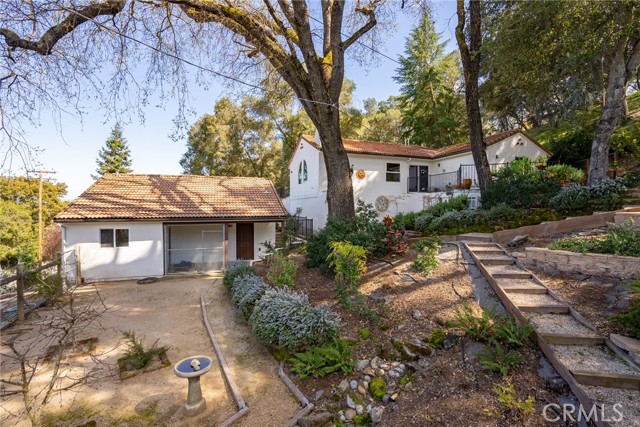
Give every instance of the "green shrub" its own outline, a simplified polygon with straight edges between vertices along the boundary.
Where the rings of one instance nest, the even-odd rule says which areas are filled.
[[[381,401],[386,394],[386,384],[382,378],[376,377],[371,380],[369,384],[369,390],[372,397],[376,400]]]
[[[353,370],[354,363],[352,357],[351,345],[346,341],[338,339],[334,339],[333,341],[321,347],[311,347],[306,351],[301,353],[297,353],[289,359],[293,366],[293,370],[296,375],[302,379],[309,377],[319,378],[333,372],[340,371],[347,374]]]
[[[573,237],[569,237],[561,239],[549,245],[549,249],[560,250],[566,250],[581,253],[596,253],[626,256],[640,257],[640,231],[634,229],[632,223],[621,225],[610,224],[608,234],[602,237],[583,238]]]
[[[549,201],[549,206],[557,211],[566,212],[584,209],[588,206],[591,199],[591,191],[586,187],[575,183],[573,183],[563,188],[553,197]]]
[[[621,177],[619,178],[621,183],[627,187],[627,188],[631,188],[640,186],[640,169],[635,169],[637,170],[630,171],[625,174]]]
[[[287,288],[280,288],[276,290],[267,290],[261,299],[257,301],[249,321],[253,331],[264,344],[270,346],[277,346],[289,350],[296,350],[308,346],[315,346],[323,344],[338,336],[339,330],[339,317],[326,307],[320,306],[315,307],[310,304],[306,295],[292,291]]]
[[[235,278],[232,288],[232,302],[236,308],[238,308],[245,318],[248,319],[251,315],[256,302],[260,299],[269,288],[269,286],[259,277],[252,274],[248,274],[243,276],[239,276]]]
[[[511,381],[507,378],[505,378],[502,384],[498,384],[493,390],[497,394],[499,402],[500,402],[510,411],[527,415],[534,414],[534,409],[533,405],[535,402],[535,397],[530,396],[525,400],[518,400],[515,396],[515,391]]]
[[[512,317],[508,318],[496,323],[494,328],[495,332],[495,339],[496,339],[505,345],[515,347],[519,347],[523,346],[535,328],[528,322],[523,325],[519,321]]]
[[[430,346],[435,349],[439,349],[443,348],[443,342],[446,336],[446,332],[442,329],[437,328],[432,331],[432,332],[427,341]]]
[[[330,243],[336,241],[347,241],[355,245],[363,247],[367,253],[377,256],[383,256],[385,252],[384,241],[386,234],[386,228],[377,218],[377,213],[370,204],[366,204],[359,199],[355,219],[348,221],[340,220],[329,216],[325,228],[311,236],[308,240],[306,248],[306,266],[311,267],[318,267],[327,272],[331,271],[328,258],[331,251]]]
[[[585,172],[582,170],[568,165],[562,164],[555,165],[547,166],[546,172],[550,179],[555,180],[559,182],[565,182],[582,184],[585,180]]]
[[[514,366],[523,362],[524,360],[517,350],[508,350],[499,343],[495,341],[493,346],[488,348],[477,356],[481,363],[483,368],[492,371],[501,373],[504,377],[508,376],[510,369]]]
[[[233,261],[225,270],[223,279],[223,283],[226,288],[230,290],[232,288],[235,278],[250,274],[256,275],[256,270],[250,265],[248,261]]]
[[[415,230],[420,232],[424,232],[428,230],[431,223],[434,220],[435,216],[429,213],[424,213],[422,214],[421,214],[415,218],[415,224],[414,228]]]
[[[451,322],[451,326],[464,332],[465,336],[477,341],[489,341],[492,337],[494,333],[495,313],[483,309],[482,312],[479,316],[475,314],[469,303],[464,302],[461,307],[456,308],[455,313],[455,319]]]
[[[460,196],[453,197],[448,200],[439,202],[421,211],[423,213],[429,213],[436,217],[441,216],[446,212],[453,211],[461,211],[467,209],[467,205],[468,199],[467,195],[458,195]]]
[[[417,251],[422,251],[427,249],[434,250],[439,250],[440,246],[439,239],[435,237],[431,237],[427,238],[424,238],[415,242],[410,246]]]
[[[590,188],[592,198],[596,198],[605,197],[613,194],[618,195],[624,194],[627,189],[622,180],[618,179],[613,180],[611,179],[606,179],[596,186]]]
[[[407,212],[405,213],[401,213],[397,214],[394,218],[394,227],[397,229],[402,231],[407,230],[416,230],[415,225],[415,221],[420,212]]]
[[[437,255],[440,247],[439,243],[437,239],[426,239],[415,243],[413,247],[420,248],[420,251],[413,264],[413,269],[425,275],[431,273],[438,265]]]
[[[282,254],[276,252],[272,257],[268,277],[272,284],[277,287],[284,287],[293,288],[295,284],[295,280],[297,269],[295,262]]]
[[[502,224],[515,219],[517,214],[517,210],[511,207],[505,203],[500,203],[485,211],[484,214],[488,222],[492,224]]]
[[[126,331],[122,331],[122,336],[126,343],[127,347],[124,354],[124,360],[126,368],[139,369],[144,368],[153,358],[164,353],[170,348],[166,346],[158,347],[158,341],[157,339],[150,348],[145,348],[144,343],[142,338],[138,338],[133,330]]]
[[[593,198],[592,198],[590,202],[590,206],[596,211],[610,211],[617,210],[621,209],[624,203],[623,197],[619,194],[609,194],[609,195]]]
[[[330,242],[331,252],[329,256],[330,265],[333,269],[336,277],[336,282],[340,282],[345,286],[350,288],[357,287],[360,283],[361,277],[366,270],[366,250],[362,247],[354,245],[349,242],[344,241],[342,242]]]

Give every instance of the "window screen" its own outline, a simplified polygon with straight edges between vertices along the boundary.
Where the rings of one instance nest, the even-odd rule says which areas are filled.
[[[389,182],[400,182],[400,164],[394,163],[387,163],[386,172],[386,181]]]
[[[100,229],[100,243],[101,247],[113,247],[114,245],[114,236],[113,229]]]
[[[116,247],[128,247],[129,245],[129,230],[127,229],[116,229],[115,232],[115,239]]]

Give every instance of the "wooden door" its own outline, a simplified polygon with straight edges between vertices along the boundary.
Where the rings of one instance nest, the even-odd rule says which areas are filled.
[[[239,260],[254,260],[254,223],[238,223],[236,231],[236,258]]]

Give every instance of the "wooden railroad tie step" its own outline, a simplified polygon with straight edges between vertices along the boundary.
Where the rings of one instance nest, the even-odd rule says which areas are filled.
[[[518,309],[523,312],[537,313],[560,314],[565,314],[570,312],[568,305],[558,304],[530,305],[527,304],[516,305]]]
[[[478,248],[472,248],[473,253],[479,256],[480,257],[486,255],[507,255],[505,251],[497,247],[493,248],[494,247],[480,247]]]
[[[507,256],[502,256],[498,255],[496,256],[478,256],[478,258],[483,264],[488,265],[496,266],[503,265],[515,265],[515,259],[511,257]]]
[[[605,337],[597,335],[585,335],[567,334],[545,333],[539,333],[549,344],[566,345],[603,345],[605,342]]]
[[[527,286],[526,284],[521,286],[502,286],[503,291],[510,294],[515,293],[535,295],[543,295],[548,293],[548,291],[545,287],[541,286],[531,285]]]
[[[632,375],[596,372],[575,370],[571,372],[578,383],[584,385],[621,388],[640,390],[640,375]]]

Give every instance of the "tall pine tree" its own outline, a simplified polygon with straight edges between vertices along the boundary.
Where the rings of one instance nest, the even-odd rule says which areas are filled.
[[[96,180],[106,173],[132,173],[131,166],[132,162],[129,148],[123,134],[121,124],[116,124],[112,130],[110,135],[106,142],[104,147],[100,150],[97,161],[98,168],[96,169],[97,175],[91,175]]]
[[[425,8],[418,25],[413,29],[406,42],[404,56],[400,57],[400,67],[396,70],[397,74],[394,78],[401,86],[400,104],[402,111],[402,121],[404,129],[404,137],[412,144],[434,147],[440,147],[462,142],[466,139],[466,122],[464,98],[460,91],[462,86],[459,64],[459,55],[456,51],[445,54],[446,41],[440,42],[440,34],[436,32],[429,10]]]

